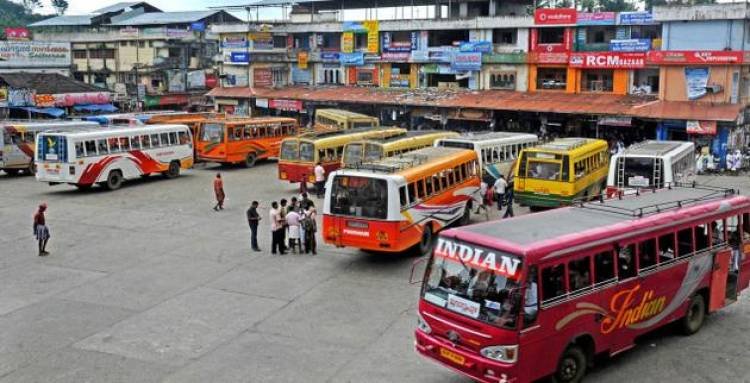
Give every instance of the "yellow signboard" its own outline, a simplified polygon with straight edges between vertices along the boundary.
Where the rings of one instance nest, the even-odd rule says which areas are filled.
[[[354,49],[354,36],[353,32],[344,32],[342,35],[342,52],[345,53],[352,53]]]
[[[379,22],[376,20],[367,20],[363,22],[363,26],[367,32],[367,53],[378,53],[379,49]]]
[[[301,69],[307,69],[308,67],[308,52],[304,51],[300,51],[302,52],[298,52],[298,68]]]

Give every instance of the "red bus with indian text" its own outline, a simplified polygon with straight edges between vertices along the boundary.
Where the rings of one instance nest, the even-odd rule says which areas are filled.
[[[419,304],[415,346],[418,353],[472,379],[483,382],[527,382],[550,376],[561,382],[580,382],[597,354],[613,355],[632,348],[636,337],[672,322],[677,322],[686,335],[693,334],[701,328],[707,315],[735,302],[750,280],[750,198],[719,188],[679,186],[615,199],[584,203],[535,214],[448,230],[441,234],[426,268]]]

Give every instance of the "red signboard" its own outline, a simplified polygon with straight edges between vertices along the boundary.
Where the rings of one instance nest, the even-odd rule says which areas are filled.
[[[7,27],[4,29],[5,35],[7,40],[29,40],[30,36],[29,29],[22,27],[17,27],[15,28]]]
[[[741,64],[744,60],[744,52],[740,51],[649,51],[647,54],[647,61],[649,64],[670,65],[668,64],[679,65],[691,64],[700,65],[720,65]]]
[[[187,94],[175,94],[173,95],[166,95],[160,96],[158,104],[160,105],[180,105],[189,103],[189,98]]]
[[[575,24],[577,19],[577,11],[572,8],[540,8],[535,11],[534,17],[536,25],[556,25]]]
[[[205,86],[210,89],[215,88],[218,84],[218,79],[216,75],[212,74],[207,74],[205,80]]]
[[[265,68],[254,68],[253,73],[254,87],[269,87],[273,86],[273,78],[271,69]]]
[[[572,53],[570,56],[569,66],[577,68],[594,69],[637,69],[645,67],[646,54],[642,52],[588,52],[584,53]]]
[[[716,133],[717,125],[716,121],[704,121],[690,120],[686,122],[686,129],[688,134],[705,135],[715,135]]]
[[[528,53],[528,62],[538,64],[563,64],[567,65],[569,61],[569,54],[564,52],[560,53],[533,52],[532,52]]]
[[[285,110],[290,111],[302,111],[302,101],[294,100],[277,99],[269,100],[269,107],[275,109]]]

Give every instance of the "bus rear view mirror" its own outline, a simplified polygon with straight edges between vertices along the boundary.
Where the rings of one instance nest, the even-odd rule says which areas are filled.
[[[415,271],[417,267],[418,266],[426,261],[428,258],[427,256],[423,256],[413,261],[412,265],[409,283],[412,284],[416,284],[422,282],[421,275],[423,275],[424,270],[418,275],[420,275],[419,279],[415,279]]]

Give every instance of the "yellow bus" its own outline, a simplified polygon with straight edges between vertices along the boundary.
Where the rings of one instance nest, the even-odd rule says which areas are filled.
[[[518,203],[532,207],[556,207],[570,204],[575,199],[582,198],[586,199],[596,197],[604,190],[609,164],[609,155],[607,142],[603,140],[584,138],[561,138],[545,144],[523,150],[515,169],[514,194],[515,199]]]
[[[363,128],[354,130],[310,133],[284,139],[281,144],[280,154],[278,164],[278,173],[279,179],[294,183],[300,182],[304,179],[308,182],[314,182],[314,168],[319,161],[327,174],[339,168],[345,145],[354,141],[371,138],[385,138],[407,134],[406,129],[398,128],[381,128],[377,129]]]
[[[377,117],[362,114],[340,109],[318,109],[315,114],[314,127],[315,130],[344,130],[362,128],[375,128],[380,126],[379,121]]]
[[[344,153],[342,159],[342,167],[355,167],[363,162],[370,162],[431,146],[439,139],[455,137],[459,136],[458,132],[435,130],[425,130],[423,131],[410,131],[403,135],[395,136],[383,139],[368,139],[356,141],[347,144],[344,149]]]

